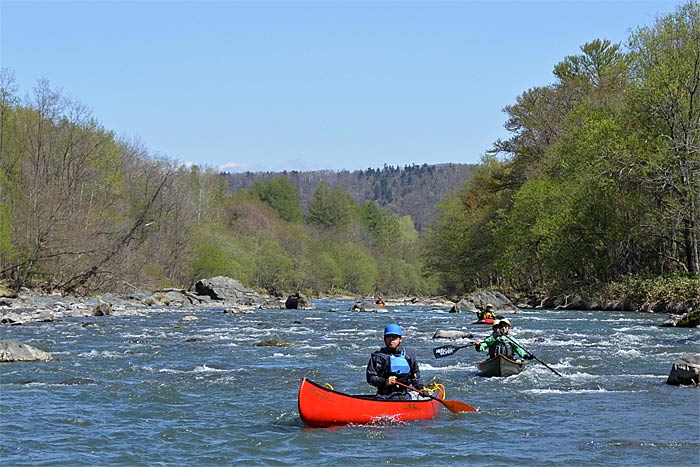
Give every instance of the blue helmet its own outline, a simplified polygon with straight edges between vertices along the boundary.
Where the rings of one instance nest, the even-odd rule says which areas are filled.
[[[392,323],[387,325],[384,330],[384,336],[391,335],[395,335],[402,336],[402,330],[400,326]]]

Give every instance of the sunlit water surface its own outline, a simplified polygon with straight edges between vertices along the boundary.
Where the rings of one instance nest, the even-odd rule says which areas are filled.
[[[512,315],[513,335],[541,360],[565,376],[560,377],[534,360],[520,375],[504,379],[478,377],[475,364],[481,355],[468,347],[440,360],[433,358],[431,348],[448,343],[464,344],[466,340],[432,340],[435,329],[460,329],[485,338],[490,328],[471,324],[473,315],[449,314],[447,309],[388,307],[385,313],[350,312],[351,301],[318,300],[311,311],[259,310],[252,314],[226,315],[222,309],[183,310],[132,317],[84,318],[14,327],[0,326],[0,339],[14,339],[50,352],[57,362],[0,365],[0,466],[148,465],[169,466],[195,465],[322,466],[418,465],[449,466],[700,466],[700,390],[665,385],[671,364],[685,352],[698,352],[698,329],[658,328],[665,317],[651,314],[533,310]],[[303,376],[348,393],[372,393],[364,374],[370,352],[382,344],[381,329],[390,321],[404,326],[405,342],[418,356],[426,383],[437,379],[447,387],[447,397],[479,407],[480,413],[453,414],[444,408],[434,420],[332,429],[305,428],[297,411],[297,390]],[[294,341],[285,347],[260,347],[256,343],[270,339]],[[189,315],[197,316],[197,321],[182,320]]]

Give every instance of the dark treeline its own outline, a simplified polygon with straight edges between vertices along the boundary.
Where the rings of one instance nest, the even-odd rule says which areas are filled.
[[[324,182],[330,186],[344,188],[358,204],[370,200],[400,216],[410,215],[419,233],[434,222],[437,214],[435,207],[443,198],[475,170],[475,165],[450,163],[434,165],[407,165],[403,167],[384,166],[380,169],[369,168],[365,170],[353,171],[326,171],[253,172],[225,174],[233,191],[252,187],[254,183],[272,179],[284,175],[300,190],[302,209],[307,209],[311,199],[320,183]]]
[[[700,270],[700,8],[694,0],[652,24],[635,30],[624,45],[596,39],[582,46],[580,55],[568,56],[554,66],[555,83],[527,90],[505,109],[510,138],[496,143],[478,165],[412,166],[340,173],[310,172],[226,175],[207,168],[188,168],[152,155],[138,141],[124,141],[100,125],[82,105],[64,97],[43,79],[22,99],[11,70],[0,70],[0,281],[12,287],[31,286],[68,293],[169,287],[188,288],[201,277],[230,276],[258,290],[281,294],[298,290],[313,294],[461,294],[491,286],[532,295],[584,286],[601,289],[622,281],[669,277],[692,281],[679,295],[700,297],[698,274]]]
[[[673,14],[657,19],[653,25],[635,29],[624,46],[597,39],[580,47],[580,54],[566,57],[554,67],[555,83],[530,89],[505,109],[510,138],[496,143],[492,151],[483,158],[479,173],[440,205],[441,215],[427,238],[429,267],[440,276],[441,286],[448,291],[459,292],[492,285],[533,292],[586,285],[592,288],[615,281],[675,274],[696,279],[700,268],[700,10],[695,0],[679,7]],[[700,296],[695,280],[695,299]]]

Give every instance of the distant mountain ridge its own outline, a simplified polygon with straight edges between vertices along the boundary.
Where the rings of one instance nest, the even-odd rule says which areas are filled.
[[[450,191],[461,186],[462,182],[474,173],[476,164],[447,163],[434,165],[423,164],[400,167],[385,166],[381,169],[371,169],[352,171],[317,171],[251,172],[224,174],[231,191],[251,188],[256,181],[264,181],[285,176],[299,188],[302,206],[305,213],[310,200],[320,183],[324,181],[332,188],[339,186],[345,188],[359,205],[368,200],[376,201],[380,206],[388,209],[398,216],[411,215],[418,231],[422,231],[434,221],[437,215],[436,206]]]

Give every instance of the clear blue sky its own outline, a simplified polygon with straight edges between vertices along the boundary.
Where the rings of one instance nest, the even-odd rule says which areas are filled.
[[[138,139],[152,154],[231,171],[349,169],[444,162],[475,163],[497,138],[507,137],[502,109],[529,88],[553,83],[552,67],[568,55],[577,54],[583,44],[599,37],[622,43],[636,27],[653,24],[655,17],[673,12],[681,1],[518,1],[308,1],[247,2],[225,1],[74,1],[0,1],[0,65],[14,71],[21,96],[30,93],[40,78],[46,79],[63,94],[86,105],[102,126],[129,139]]]

